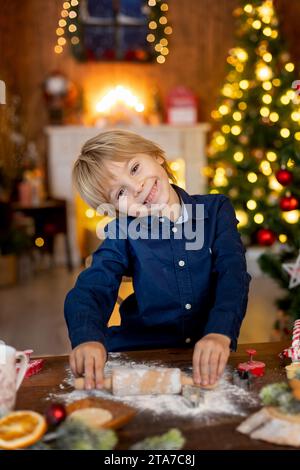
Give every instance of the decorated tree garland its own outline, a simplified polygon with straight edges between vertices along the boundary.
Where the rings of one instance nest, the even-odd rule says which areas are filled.
[[[287,293],[275,303],[288,319],[287,335],[294,319],[300,317],[300,286],[290,289],[288,273],[283,269],[283,265],[295,259],[300,248],[299,210],[300,192],[300,101],[297,95],[297,84],[294,64],[279,33],[277,16],[272,0],[240,0],[239,5],[234,11],[237,23],[236,46],[230,49],[227,59],[228,73],[217,108],[211,114],[216,123],[216,129],[209,147],[210,165],[208,172],[211,193],[223,193],[230,197],[234,205],[244,243],[248,245],[257,244],[268,248],[259,261],[261,269],[275,279]],[[284,336],[278,321],[275,328],[280,336]]]

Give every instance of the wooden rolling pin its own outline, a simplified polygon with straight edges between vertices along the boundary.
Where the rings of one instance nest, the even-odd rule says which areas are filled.
[[[110,390],[112,394],[117,396],[161,394],[180,394],[184,385],[194,385],[193,379],[183,374],[179,368],[161,368],[157,369],[143,368],[120,368],[112,369],[112,375],[104,379],[104,389]],[[84,377],[74,379],[74,387],[80,390],[84,390]],[[202,388],[214,388],[215,386],[208,386]]]

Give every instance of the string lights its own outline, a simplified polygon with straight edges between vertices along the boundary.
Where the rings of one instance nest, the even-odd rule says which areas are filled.
[[[173,31],[168,19],[168,5],[167,0],[148,0],[149,18],[148,27],[149,31],[146,37],[147,42],[152,46],[153,52],[155,59],[158,64],[164,64],[169,53],[169,37]],[[80,0],[71,0],[69,1],[64,1],[62,5],[62,9],[60,13],[60,17],[56,31],[56,44],[53,51],[57,54],[61,54],[69,40],[74,49],[78,49],[82,47],[81,43],[81,33],[79,25],[79,7]]]

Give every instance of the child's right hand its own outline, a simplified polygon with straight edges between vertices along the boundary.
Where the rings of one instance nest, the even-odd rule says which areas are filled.
[[[85,342],[74,348],[70,356],[70,364],[72,372],[76,377],[84,375],[84,384],[86,389],[102,388],[104,383],[104,367],[107,357],[107,353],[105,348],[102,343],[96,342]]]

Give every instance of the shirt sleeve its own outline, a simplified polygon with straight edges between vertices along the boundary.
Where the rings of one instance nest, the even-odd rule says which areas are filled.
[[[106,238],[97,250],[93,253],[91,266],[83,271],[78,277],[74,287],[68,293],[65,300],[64,309],[65,319],[67,324],[72,347],[73,348],[84,342],[91,341],[100,341],[106,348],[104,332],[116,302],[119,288],[123,275],[129,275],[129,261],[127,239],[111,238],[107,236],[108,231],[107,228],[110,224],[105,229]]]
[[[222,201],[217,214],[216,227],[216,233],[212,249],[212,254],[214,258],[214,263],[213,270],[216,278],[215,301],[209,315],[208,321],[205,328],[204,334],[217,333],[225,335],[231,338],[231,343],[230,348],[235,351],[237,347],[237,341],[241,325],[247,309],[249,286],[251,278],[247,271],[245,252],[246,251],[237,228],[238,221],[236,218],[234,209],[228,197],[222,195]]]

